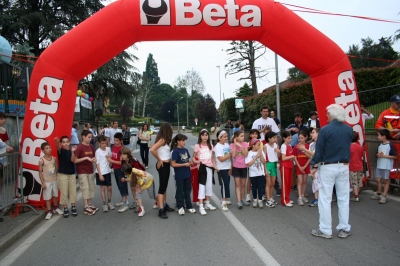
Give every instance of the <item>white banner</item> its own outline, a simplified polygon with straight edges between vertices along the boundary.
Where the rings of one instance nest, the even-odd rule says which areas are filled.
[[[76,96],[76,101],[75,112],[80,112],[80,104],[79,99],[82,98],[78,96],[77,98]]]
[[[81,98],[81,103],[82,107],[89,109],[92,109],[92,105],[90,101],[83,98]]]

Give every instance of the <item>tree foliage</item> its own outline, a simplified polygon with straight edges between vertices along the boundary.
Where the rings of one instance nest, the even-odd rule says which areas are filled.
[[[257,82],[257,78],[261,78],[265,77],[268,73],[268,69],[261,69],[260,67],[256,67],[255,63],[257,59],[258,59],[264,55],[266,51],[266,47],[260,43],[253,41],[232,41],[230,44],[232,47],[226,50],[227,54],[230,58],[228,62],[225,66],[227,70],[226,75],[234,75],[243,72],[248,76],[237,79],[240,80],[250,80],[251,83],[252,93],[254,95],[258,93]]]
[[[197,102],[195,110],[195,117],[196,117],[200,120],[205,122],[209,122],[216,121],[216,105],[214,99],[208,94],[206,94],[201,100],[197,101]]]
[[[250,87],[247,83],[246,81],[244,84],[244,85],[235,91],[236,95],[236,97],[241,98],[245,98],[245,97],[253,95],[252,93],[252,89]]]
[[[53,42],[69,30],[77,25],[104,7],[102,1],[96,0],[89,1],[81,0],[49,0],[45,1],[41,0],[21,0],[17,1],[7,0],[0,1],[0,35],[7,39],[13,47],[18,44],[22,45],[26,43],[33,48],[33,53],[38,56]]]
[[[133,113],[132,109],[127,105],[125,104],[121,105],[119,105],[117,109],[117,114],[121,117],[123,122],[126,122],[132,117]]]
[[[288,75],[289,73],[288,79],[295,82],[304,80],[310,77],[299,69],[295,67],[293,67],[288,69]]]
[[[368,37],[365,39],[361,39],[361,45],[355,44],[351,45],[347,53],[351,56],[350,61],[354,69],[365,68],[377,67],[381,67],[388,66],[393,63],[391,60],[395,60],[399,59],[399,53],[394,50],[392,46],[393,46],[395,37],[384,37],[380,38],[377,42]],[[374,59],[386,59],[390,61],[379,60],[372,60]]]

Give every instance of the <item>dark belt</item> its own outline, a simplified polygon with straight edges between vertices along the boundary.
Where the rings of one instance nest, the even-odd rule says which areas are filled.
[[[337,161],[335,162],[323,162],[319,163],[322,165],[337,164],[342,163],[346,165],[349,163],[346,161]]]

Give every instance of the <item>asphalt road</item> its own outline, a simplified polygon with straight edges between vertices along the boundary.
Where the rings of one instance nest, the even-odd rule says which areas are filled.
[[[118,214],[116,210],[105,213],[99,212],[93,216],[84,216],[82,199],[77,203],[79,213],[78,217],[54,217],[49,221],[44,220],[27,235],[17,242],[0,256],[0,265],[180,265],[297,265],[399,265],[400,257],[400,200],[396,197],[384,205],[369,199],[371,193],[365,190],[360,196],[360,202],[350,202],[350,221],[353,235],[346,239],[339,239],[335,231],[333,239],[328,240],[314,237],[310,234],[311,229],[318,229],[318,209],[306,206],[302,207],[296,205],[292,208],[283,207],[279,205],[275,208],[254,209],[246,206],[241,210],[237,209],[233,197],[229,212],[225,213],[218,209],[202,216],[198,213],[179,216],[177,212],[169,213],[169,218],[164,220],[157,217],[158,211],[152,209],[153,201],[144,193],[145,216],[140,218],[131,210]],[[175,184],[171,177],[167,195],[169,205],[174,206]],[[213,203],[216,207],[220,197],[220,189],[218,182],[214,187]],[[154,158],[150,157],[149,172],[158,179]],[[197,138],[190,136],[187,142],[187,147],[191,153]],[[337,225],[337,206],[333,203],[333,228]],[[117,188],[113,186],[113,203],[117,202],[120,198]],[[102,206],[98,187],[94,204],[98,207]],[[231,193],[234,198],[233,179],[231,185]],[[140,158],[139,152],[135,150],[134,156]],[[296,193],[292,191],[292,199],[296,200]],[[311,185],[307,191],[311,196]]]

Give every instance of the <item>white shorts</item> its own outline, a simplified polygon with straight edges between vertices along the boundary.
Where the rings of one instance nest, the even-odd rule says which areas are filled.
[[[51,200],[52,197],[58,197],[58,190],[57,181],[54,181],[50,182],[45,182],[47,188],[45,189],[43,189],[43,196],[44,200]]]

